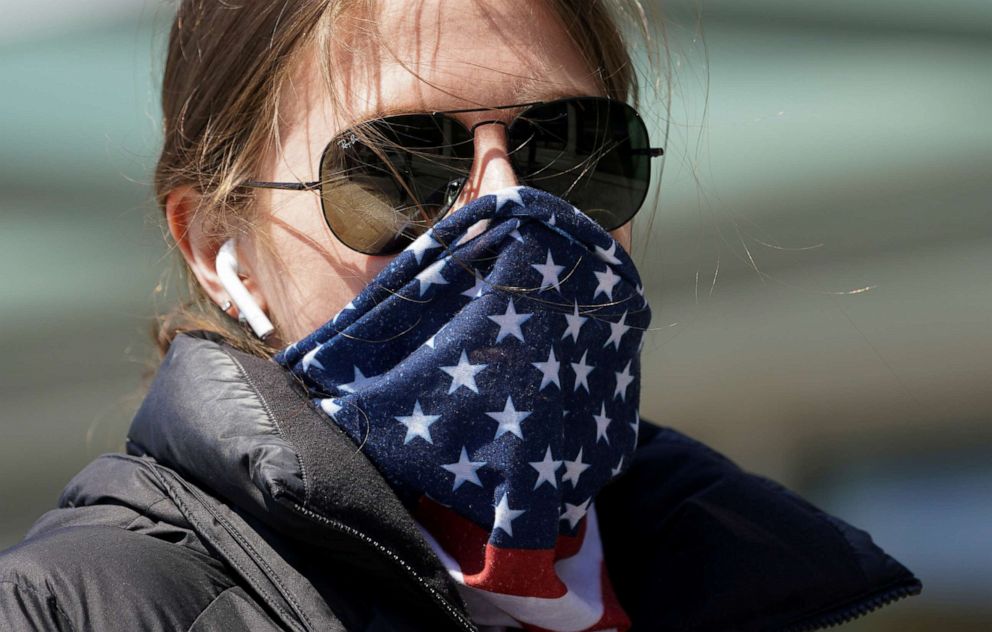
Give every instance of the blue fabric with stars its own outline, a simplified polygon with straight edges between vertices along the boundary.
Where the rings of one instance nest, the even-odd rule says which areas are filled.
[[[641,340],[651,318],[637,271],[626,252],[593,220],[563,200],[532,188],[517,187],[479,198],[445,218],[401,253],[336,317],[274,358],[303,379],[315,403],[353,440],[382,473],[411,511],[424,495],[486,529],[494,546],[530,549],[553,548],[559,534],[575,535],[598,490],[627,466],[637,438]]]

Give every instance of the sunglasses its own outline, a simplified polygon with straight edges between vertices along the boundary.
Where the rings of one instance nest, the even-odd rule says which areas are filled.
[[[393,115],[362,122],[333,138],[322,153],[318,182],[243,182],[246,187],[319,192],[324,217],[332,233],[349,248],[368,255],[396,254],[431,227],[450,210],[465,188],[474,158],[474,131],[480,126],[493,124],[505,127],[509,160],[520,183],[559,196],[578,207],[609,232],[629,222],[642,206],[650,184],[651,159],[664,155],[663,148],[651,148],[646,126],[634,108],[623,102],[600,97],[577,97],[552,101],[482,108]],[[508,109],[522,109],[511,121],[485,120],[468,127],[451,115]]]

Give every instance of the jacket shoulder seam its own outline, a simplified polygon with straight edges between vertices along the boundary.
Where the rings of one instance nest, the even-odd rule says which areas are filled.
[[[24,583],[8,580],[0,580],[0,585],[11,585],[13,589],[28,592],[36,597],[52,604],[58,615],[67,626],[69,630],[75,631],[75,627],[67,614],[59,604],[57,598],[51,591],[47,591],[47,597],[39,590],[34,586]]]
[[[282,429],[275,416],[268,401],[257,385],[255,381],[244,367],[242,362],[236,357],[223,347],[219,346],[220,350],[235,364],[238,370],[260,402],[275,431],[288,445],[293,445],[283,433]],[[298,465],[299,465],[304,487],[304,502],[309,507],[311,490],[310,478],[299,452],[294,449],[293,453]]]

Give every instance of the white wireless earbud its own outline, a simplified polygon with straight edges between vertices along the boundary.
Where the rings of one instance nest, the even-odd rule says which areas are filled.
[[[274,327],[241,281],[238,274],[238,264],[235,249],[235,240],[232,238],[223,244],[217,255],[215,265],[219,280],[222,285],[239,311],[242,318],[246,320],[255,333],[257,337],[263,340],[274,331]]]

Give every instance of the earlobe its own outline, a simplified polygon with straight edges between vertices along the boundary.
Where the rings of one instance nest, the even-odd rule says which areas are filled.
[[[231,238],[222,245],[217,255],[215,268],[218,280],[239,310],[239,317],[248,323],[255,333],[257,337],[263,340],[272,333],[274,329],[271,323],[257,302],[253,297],[240,278],[235,239]]]
[[[218,272],[218,257],[223,243],[206,228],[203,214],[199,211],[202,198],[193,187],[183,186],[173,190],[166,196],[165,211],[168,228],[176,244],[197,281],[213,302],[220,306],[232,301],[238,308],[239,315],[254,311],[250,305],[264,318],[265,302],[256,285],[250,280],[251,272],[238,265],[238,258],[232,244],[229,254],[233,260],[233,278],[245,293],[242,297],[233,296],[232,292],[239,292],[228,278],[229,291]]]

